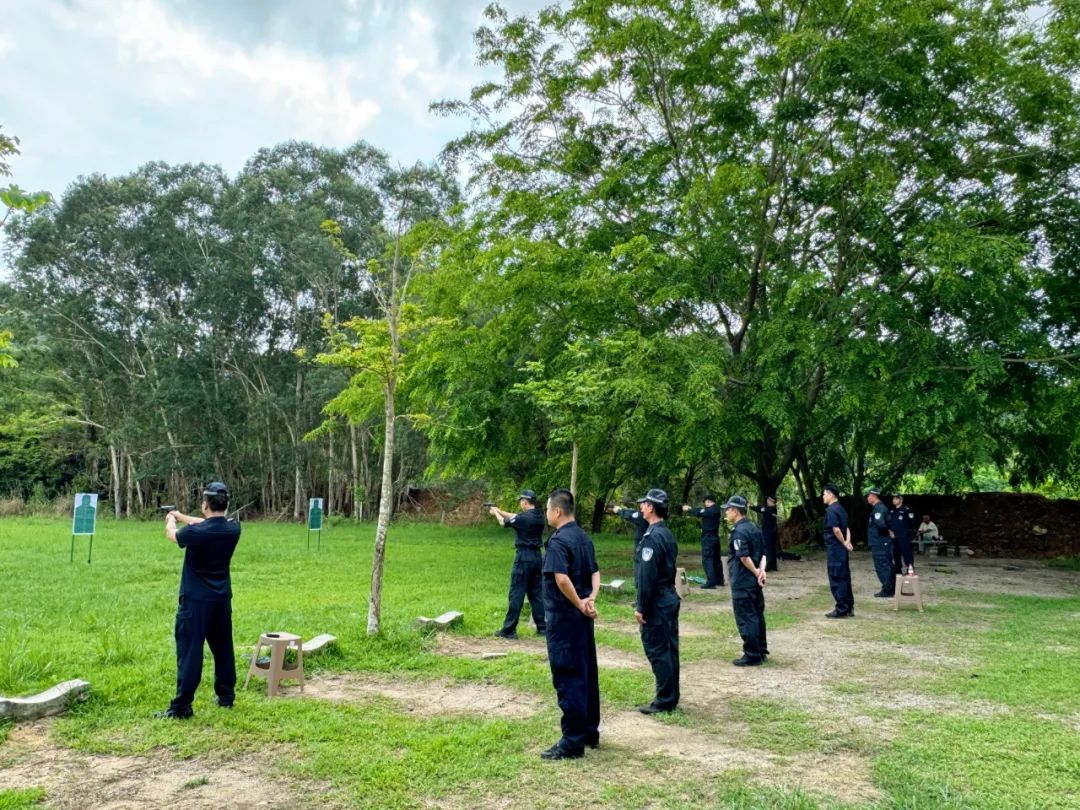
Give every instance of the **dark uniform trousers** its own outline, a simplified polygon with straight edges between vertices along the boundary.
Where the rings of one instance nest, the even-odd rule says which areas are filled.
[[[571,612],[553,611],[548,614],[546,639],[553,684],[562,714],[561,724],[562,736],[558,746],[570,752],[582,752],[586,745],[596,744],[599,740],[600,708],[596,651],[593,621],[575,609]]]
[[[895,586],[893,563],[893,544],[889,537],[870,540],[870,547],[876,574],[881,584],[882,592],[890,596],[894,594]]]
[[[892,544],[892,561],[894,574],[901,574],[905,572],[907,565],[913,565],[914,559],[914,550],[913,541],[910,535],[898,534]]]
[[[733,609],[738,630],[743,641],[743,651],[746,657],[752,660],[760,660],[768,650],[764,612],[764,597],[763,590],[760,586],[749,589],[732,589]]]
[[[502,629],[507,634],[516,632],[524,600],[527,595],[538,632],[545,632],[546,628],[543,599],[542,562],[541,552],[538,550],[518,548],[512,565],[509,595],[509,605]]]
[[[232,704],[235,696],[236,673],[235,656],[232,637],[231,599],[203,601],[182,597],[176,613],[175,632],[178,669],[176,695],[170,704],[173,709],[184,711],[190,708],[202,675],[204,642],[208,645],[214,659],[215,675],[214,686],[216,695],[222,704]]]
[[[668,589],[659,598],[648,621],[639,627],[644,651],[649,661],[656,681],[656,696],[652,704],[663,709],[670,709],[677,706],[680,698],[679,681],[679,615],[681,600],[673,589]]]
[[[706,535],[701,537],[701,550],[702,564],[706,577],[706,586],[725,585],[722,561],[719,561],[720,553],[719,540],[717,536]]]
[[[854,605],[854,599],[852,589],[848,553],[842,546],[829,544],[827,548],[827,570],[830,587],[835,603],[836,609],[842,613],[852,612]]]

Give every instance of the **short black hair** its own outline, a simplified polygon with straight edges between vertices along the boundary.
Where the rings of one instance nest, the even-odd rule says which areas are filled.
[[[668,503],[656,503],[649,501],[658,517],[662,519],[666,519],[668,515],[669,509]]]
[[[565,515],[574,515],[574,508],[575,506],[573,493],[568,488],[556,488],[550,494],[548,500],[551,506],[558,509]]]
[[[227,509],[228,503],[228,494],[208,494],[204,493],[203,497],[209,510],[213,512],[223,512]]]

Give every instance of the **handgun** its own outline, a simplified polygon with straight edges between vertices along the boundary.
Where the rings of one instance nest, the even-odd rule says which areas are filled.
[[[493,502],[488,501],[484,501],[481,505],[485,508],[489,508],[497,506],[497,504]]]

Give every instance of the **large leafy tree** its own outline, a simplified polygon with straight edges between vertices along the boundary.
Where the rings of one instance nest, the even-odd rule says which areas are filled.
[[[502,68],[504,80],[476,88],[469,99],[441,104],[442,111],[472,116],[476,127],[448,150],[451,157],[472,161],[479,202],[474,227],[447,255],[448,284],[471,293],[440,299],[457,325],[428,371],[459,392],[478,369],[495,375],[499,393],[474,392],[445,411],[453,426],[432,433],[437,462],[446,444],[479,470],[504,451],[490,441],[492,428],[520,448],[509,423],[525,405],[506,401],[501,392],[545,372],[556,387],[569,368],[582,374],[580,341],[637,347],[614,362],[620,375],[645,362],[654,372],[635,398],[610,396],[594,404],[620,425],[644,424],[666,451],[638,442],[636,452],[653,453],[652,478],[712,468],[752,480],[763,495],[795,468],[808,495],[862,454],[862,475],[901,476],[955,454],[971,458],[993,439],[994,418],[1016,406],[1005,395],[1037,368],[1060,372],[1059,358],[1076,350],[1076,325],[1048,330],[1062,257],[1074,243],[1080,140],[1077,50],[1068,45],[1066,3],[1042,8],[1023,1],[901,0],[718,2],[579,0],[531,17],[511,18],[495,6],[477,37],[479,60]],[[523,422],[545,437],[551,428],[533,406]],[[594,378],[610,375],[612,357],[595,350]]]

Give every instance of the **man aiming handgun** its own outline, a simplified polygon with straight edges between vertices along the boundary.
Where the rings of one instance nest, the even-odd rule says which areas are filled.
[[[491,504],[488,511],[500,525],[515,530],[515,558],[512,566],[508,609],[502,628],[495,632],[495,636],[507,639],[518,639],[517,627],[524,600],[527,594],[538,635],[545,636],[546,628],[542,589],[542,534],[546,521],[544,513],[536,506],[536,494],[527,488],[519,496],[519,513],[508,513]]]

